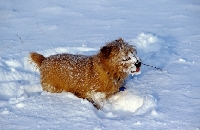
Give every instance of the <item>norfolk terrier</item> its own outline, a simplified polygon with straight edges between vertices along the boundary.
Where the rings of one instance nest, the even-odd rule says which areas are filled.
[[[68,53],[52,55],[48,57],[44,57],[44,56],[35,52],[31,52],[30,55],[31,62],[35,63],[36,67],[40,70],[40,80],[44,91],[55,93],[59,93],[64,91],[73,93],[75,95],[80,98],[83,98],[88,100],[98,109],[102,107],[102,101],[107,98],[118,92],[123,83],[128,76],[130,74],[134,75],[140,72],[141,61],[137,55],[136,48],[123,40],[120,38],[116,40],[106,44],[105,46],[101,47],[99,52],[95,55],[90,56],[80,55],[66,54]]]

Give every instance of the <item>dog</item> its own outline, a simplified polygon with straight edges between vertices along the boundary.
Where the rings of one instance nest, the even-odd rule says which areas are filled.
[[[107,98],[118,92],[120,88],[129,74],[135,75],[140,72],[141,63],[140,59],[137,55],[136,47],[130,45],[121,38],[108,43],[104,46],[100,48],[100,51],[96,55],[88,56],[82,55],[64,54],[60,54],[52,55],[48,57],[44,57],[44,56],[35,52],[30,52],[30,59],[33,64],[34,62],[40,73],[40,81],[44,91],[55,93],[59,93],[64,91],[73,93],[75,95],[80,98],[83,98],[88,100],[98,109],[102,108],[102,101]]]

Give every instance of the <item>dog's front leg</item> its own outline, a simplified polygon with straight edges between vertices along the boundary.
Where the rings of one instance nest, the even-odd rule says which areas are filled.
[[[94,107],[95,107],[99,110],[101,108],[99,104],[95,103],[93,99],[91,98],[86,98],[88,101],[92,103]]]

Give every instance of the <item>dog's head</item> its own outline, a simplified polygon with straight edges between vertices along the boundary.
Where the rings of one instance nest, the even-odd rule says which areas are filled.
[[[105,46],[102,47],[100,51],[101,62],[110,70],[115,71],[120,71],[121,73],[130,74],[135,75],[133,74],[138,74],[140,73],[140,69],[141,63],[140,59],[137,55],[137,52],[134,46],[130,45],[122,40],[124,39],[119,38],[119,39],[109,43]]]

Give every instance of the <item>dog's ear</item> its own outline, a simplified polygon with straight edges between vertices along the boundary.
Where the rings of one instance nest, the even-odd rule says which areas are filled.
[[[106,46],[102,47],[100,51],[102,56],[107,59],[109,56],[112,50],[112,46]]]
[[[124,42],[122,38],[120,38],[114,41],[121,43],[119,42],[123,43]]]

